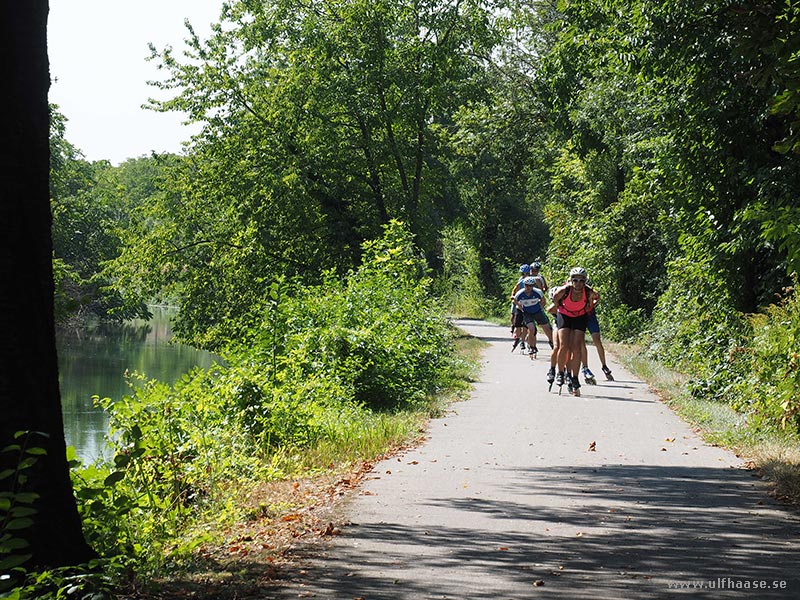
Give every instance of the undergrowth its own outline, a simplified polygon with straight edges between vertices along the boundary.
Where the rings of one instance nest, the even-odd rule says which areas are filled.
[[[114,587],[140,587],[164,575],[190,571],[202,549],[222,543],[227,530],[253,517],[254,499],[268,483],[347,471],[360,461],[369,461],[420,436],[427,418],[442,411],[445,401],[469,387],[470,361],[455,353],[456,332],[446,319],[406,228],[392,221],[382,238],[365,244],[361,268],[342,277],[327,272],[320,286],[296,286],[281,280],[274,282],[263,305],[261,323],[224,351],[225,364],[191,371],[172,386],[140,376],[131,377],[132,393],[121,400],[97,399],[110,415],[107,458],[85,466],[70,455],[74,487],[87,540],[101,557],[94,564],[67,577],[59,572],[30,573],[15,591],[28,598],[109,598]],[[293,509],[261,499],[255,504],[268,506],[268,512]]]

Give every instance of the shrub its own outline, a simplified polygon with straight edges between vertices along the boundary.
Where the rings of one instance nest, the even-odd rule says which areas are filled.
[[[794,431],[800,430],[800,398],[797,393],[800,388],[800,296],[796,292],[778,305],[771,305],[764,314],[752,315],[750,321],[753,334],[751,344],[734,349],[731,355],[731,362],[739,376],[732,388],[732,405],[770,427],[788,427]]]
[[[84,467],[74,463],[73,478],[88,540],[119,576],[145,575],[183,564],[215,528],[207,525],[243,518],[241,497],[257,482],[282,477],[311,466],[317,448],[376,450],[365,438],[388,440],[414,423],[402,417],[395,426],[384,416],[395,410],[424,410],[431,394],[446,385],[451,366],[453,332],[441,314],[439,303],[429,294],[430,280],[424,277],[424,263],[414,249],[411,235],[401,223],[390,222],[383,238],[365,244],[363,265],[342,281],[333,273],[324,274],[322,285],[299,287],[282,280],[274,282],[263,302],[261,322],[226,350],[226,364],[189,372],[172,386],[137,376],[131,377],[132,393],[119,401],[97,400],[110,413],[109,438],[113,459]]]

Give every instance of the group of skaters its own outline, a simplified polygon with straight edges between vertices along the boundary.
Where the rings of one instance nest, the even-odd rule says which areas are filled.
[[[580,397],[579,371],[582,371],[586,384],[596,384],[595,376],[588,367],[588,353],[585,341],[586,330],[590,332],[600,360],[602,370],[608,380],[613,381],[612,373],[607,365],[595,308],[599,301],[599,293],[589,285],[587,271],[581,267],[572,268],[564,284],[551,290],[541,272],[541,262],[520,265],[520,277],[512,291],[511,330],[514,337],[512,353],[519,347],[534,359],[538,351],[536,342],[537,324],[541,326],[552,350],[547,378],[550,387],[554,383],[560,387],[567,383],[569,392]],[[549,314],[554,315],[556,329],[555,336],[550,323]],[[545,297],[550,299],[549,305],[545,308]]]

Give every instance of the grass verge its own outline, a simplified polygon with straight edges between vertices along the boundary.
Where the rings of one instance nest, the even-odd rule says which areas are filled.
[[[452,403],[467,398],[479,370],[481,353],[486,342],[463,334],[455,339],[457,357],[449,385],[418,410],[375,414],[366,421],[352,424],[352,431],[336,444],[320,444],[297,455],[281,457],[282,468],[294,467],[294,476],[283,480],[263,482],[242,494],[245,518],[220,530],[212,524],[208,525],[212,540],[197,550],[191,569],[149,582],[146,589],[126,589],[125,598],[144,600],[236,598],[240,600],[264,599],[281,581],[303,579],[302,560],[327,539],[338,534],[345,523],[341,503],[370,472],[375,462],[399,455],[420,443],[424,438],[428,420],[443,415]]]
[[[706,442],[732,450],[773,487],[771,495],[796,507],[800,507],[800,436],[789,432],[766,429],[726,405],[693,397],[686,391],[687,376],[668,369],[659,363],[644,356],[635,345],[608,344],[608,350],[621,360],[628,369],[650,385],[666,404],[695,429]]]

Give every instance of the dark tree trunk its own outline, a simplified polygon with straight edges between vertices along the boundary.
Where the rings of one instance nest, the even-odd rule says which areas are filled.
[[[0,450],[13,443],[15,431],[32,431],[44,433],[29,436],[28,444],[47,450],[25,473],[28,480],[22,484],[13,477],[0,479],[0,492],[15,491],[34,492],[40,496],[34,504],[33,526],[12,532],[30,543],[31,563],[37,565],[60,566],[84,562],[93,555],[83,536],[68,470],[58,379],[54,323],[51,224],[48,184],[49,170],[49,116],[48,105],[49,71],[46,40],[48,0],[3,0],[0,18],[0,79],[4,87],[0,99]],[[17,463],[19,454],[2,452],[0,469]]]

